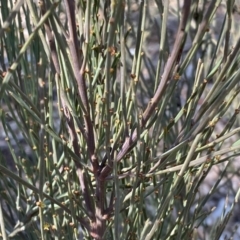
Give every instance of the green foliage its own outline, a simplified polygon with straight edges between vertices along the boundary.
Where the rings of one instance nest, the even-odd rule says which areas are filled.
[[[240,37],[236,20],[236,6],[232,0],[228,1],[185,0],[170,4],[171,1],[94,1],[70,0],[60,1],[44,0],[37,2],[29,0],[1,1],[0,50],[0,66],[1,126],[6,143],[1,143],[0,168],[0,217],[1,235],[3,239],[195,239],[201,239],[201,227],[205,227],[205,220],[213,210],[205,207],[222,182],[228,178],[232,164],[240,153],[239,134],[240,87],[239,82],[240,73],[239,62]],[[239,191],[235,189],[230,192],[235,196],[230,208],[224,208],[222,214],[209,235],[213,239],[220,239],[238,199]],[[219,175],[205,194],[200,191],[215,165],[220,167]]]

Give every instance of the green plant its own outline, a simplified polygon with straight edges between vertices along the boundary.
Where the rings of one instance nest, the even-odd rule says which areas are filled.
[[[240,42],[234,19],[234,1],[227,1],[226,6],[220,0],[212,1],[184,0],[182,8],[179,0],[175,9],[170,7],[170,1],[142,1],[138,4],[131,1],[55,1],[47,0],[36,3],[30,0],[1,1],[1,27],[0,31],[1,47],[1,83],[0,87],[1,105],[1,121],[5,134],[5,138],[11,157],[4,154],[2,149],[0,169],[1,178],[0,183],[1,196],[0,215],[1,234],[3,238],[30,239],[133,239],[198,239],[198,230],[210,212],[203,208],[226,175],[231,162],[240,152],[238,119],[239,107],[239,54]],[[213,166],[226,163],[209,193],[205,195],[197,194]],[[225,227],[239,195],[237,190],[231,209],[224,213],[217,226],[211,233],[212,239],[219,239]],[[152,47],[153,25],[157,30],[159,37],[157,59],[148,54]],[[177,20],[176,36],[173,45],[166,29],[172,18]],[[221,8],[223,19],[219,33],[213,34],[216,11]],[[138,10],[133,12],[133,4]]]

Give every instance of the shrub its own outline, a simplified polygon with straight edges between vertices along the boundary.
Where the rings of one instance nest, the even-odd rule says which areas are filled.
[[[205,207],[224,179],[228,179],[231,164],[240,151],[238,119],[239,107],[239,54],[240,42],[235,20],[237,8],[233,1],[226,1],[226,6],[220,1],[179,1],[173,6],[167,1],[78,1],[67,0],[61,1],[41,0],[37,3],[29,0],[1,1],[1,27],[0,31],[1,45],[1,84],[0,88],[1,104],[1,124],[5,141],[1,146],[0,183],[1,194],[0,217],[2,239],[83,239],[200,239],[207,216],[214,210]],[[212,239],[219,239],[225,229],[240,192],[236,189],[233,202],[229,210],[224,209],[221,217],[209,233]],[[214,179],[212,187],[204,194],[199,190],[215,165],[220,166],[218,179]]]

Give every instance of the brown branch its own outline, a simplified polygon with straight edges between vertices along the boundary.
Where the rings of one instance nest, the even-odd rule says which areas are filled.
[[[143,114],[141,127],[143,130],[147,122],[152,115],[159,103],[168,85],[169,79],[170,81],[171,74],[175,66],[177,65],[181,55],[185,38],[186,32],[185,34],[185,29],[190,10],[191,4],[191,0],[185,0],[184,2],[182,18],[179,27],[178,32],[171,55],[169,57],[164,70],[160,83],[154,96],[150,101],[146,109]],[[125,138],[125,141],[119,153],[118,153],[116,161],[119,161],[133,148],[137,141],[137,129],[135,129],[131,136]],[[113,168],[107,165],[101,172],[100,177],[104,179],[109,175]]]
[[[80,163],[74,159],[73,160],[77,169],[77,173],[79,180],[81,188],[88,212],[90,218],[92,219],[94,215],[93,213],[94,211],[93,203],[89,190],[86,178],[84,174],[84,172]],[[67,120],[69,134],[70,136],[74,152],[77,156],[80,156],[80,147],[79,147],[77,135],[72,116],[70,113],[66,103],[63,95],[61,93],[61,103],[63,107],[65,116]],[[56,47],[54,40],[54,36],[51,29],[50,24],[48,19],[44,25],[49,42],[52,60],[54,67],[59,78],[61,72]],[[44,3],[41,6],[41,11],[44,15],[46,9]],[[85,132],[80,128],[81,131],[84,137],[86,137]]]
[[[80,49],[78,45],[77,36],[76,22],[75,13],[75,1],[71,0],[65,0],[66,11],[68,22],[69,36],[67,40],[70,52],[70,55],[72,59],[72,63],[74,75],[77,82],[79,95],[84,107],[84,120],[86,129],[87,141],[88,149],[94,173],[96,174],[98,170],[99,166],[98,160],[95,154],[95,140],[92,122],[91,121],[89,103],[87,95],[87,89],[85,81],[85,77],[86,59],[87,58],[83,59],[83,56],[80,56]]]

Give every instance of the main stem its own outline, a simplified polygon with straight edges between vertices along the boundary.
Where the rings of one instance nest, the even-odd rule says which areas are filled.
[[[97,181],[96,192],[96,198],[95,219],[91,224],[91,236],[95,238],[94,239],[98,240],[102,240],[103,238],[103,236],[106,230],[106,220],[107,218],[104,212],[105,212],[104,208],[105,194],[105,181],[101,179],[98,177],[96,177]]]

